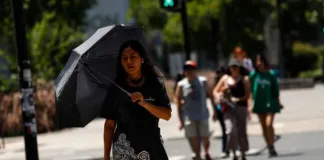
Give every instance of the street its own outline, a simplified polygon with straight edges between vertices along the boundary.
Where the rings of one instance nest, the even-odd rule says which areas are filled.
[[[303,133],[285,134],[281,135],[281,139],[277,141],[276,146],[279,156],[274,159],[295,160],[322,160],[324,155],[324,138],[323,136],[324,132],[310,132],[308,133]],[[187,141],[182,139],[182,140],[167,141],[165,144],[168,153],[171,160],[191,160],[190,150]],[[258,150],[264,147],[264,142],[262,136],[250,136],[249,139],[251,150],[247,155],[247,159],[252,160],[259,160],[268,159],[268,155],[267,151],[262,152],[261,154],[257,154],[257,150]],[[221,143],[220,140],[214,139],[212,141],[211,150],[212,158],[216,159],[220,159],[220,147]]]
[[[281,139],[276,143],[276,147],[280,156],[276,159],[297,159],[318,160],[323,159],[324,153],[324,134],[322,125],[324,121],[322,114],[324,110],[321,99],[324,92],[324,85],[318,85],[313,89],[291,90],[282,91],[281,98],[285,108],[281,114],[277,115],[275,122],[275,128],[278,135],[281,135]],[[103,119],[99,119],[92,122],[84,128],[73,129],[69,129],[58,132],[39,135],[38,138],[40,160],[74,160],[97,159],[102,159],[103,155]],[[188,144],[184,137],[183,131],[178,131],[178,120],[176,106],[173,105],[172,117],[169,122],[161,121],[160,125],[165,143],[165,147],[168,153],[170,160],[185,160],[190,159],[191,155]],[[251,151],[250,149],[248,159],[259,159],[257,160],[267,159],[267,153],[266,151],[259,155],[252,154],[265,146],[259,124],[255,115],[248,125],[249,138]],[[24,142],[22,137],[6,138],[6,149],[0,149],[0,160],[19,160],[24,159]],[[214,158],[220,157],[220,147],[221,142],[217,138],[220,134],[219,124],[211,121],[212,139],[211,153]]]

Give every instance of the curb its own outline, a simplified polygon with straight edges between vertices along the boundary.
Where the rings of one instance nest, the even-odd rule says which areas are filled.
[[[295,78],[291,79],[279,79],[279,84],[280,90],[297,89],[310,88],[314,88],[315,84],[315,81],[311,78]]]

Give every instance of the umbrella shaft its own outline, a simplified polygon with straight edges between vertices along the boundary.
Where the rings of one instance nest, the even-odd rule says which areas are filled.
[[[113,81],[109,79],[109,78],[97,71],[91,67],[90,66],[84,66],[88,71],[92,77],[96,79],[100,84],[105,84],[103,83],[99,80],[96,78],[97,77],[90,72],[92,71],[98,74],[107,80],[112,84],[114,85],[129,96],[131,96],[131,94],[127,91],[121,87]],[[88,69],[87,67],[88,67],[90,68]]]

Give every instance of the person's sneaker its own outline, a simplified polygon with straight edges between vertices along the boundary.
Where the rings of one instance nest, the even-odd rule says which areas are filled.
[[[222,152],[221,154],[221,158],[227,158],[231,155],[230,154],[227,150],[226,152]]]
[[[212,159],[209,154],[206,154],[205,156],[205,160],[212,160]]]
[[[273,148],[269,148],[269,157],[277,157],[278,155],[275,149],[272,147]]]
[[[233,157],[233,160],[238,160],[238,157]]]
[[[241,160],[246,160],[246,157],[241,157]]]

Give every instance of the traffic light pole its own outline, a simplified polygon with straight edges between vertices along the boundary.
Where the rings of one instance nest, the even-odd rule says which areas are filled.
[[[25,152],[26,160],[39,160],[38,154],[37,137],[37,132],[35,114],[34,100],[33,95],[32,81],[31,74],[30,63],[28,55],[25,26],[23,14],[23,7],[22,0],[11,0],[14,24],[15,34],[16,48],[16,52],[18,59],[18,63],[20,79],[21,97],[21,101],[23,124],[24,135],[25,147]]]
[[[188,26],[187,13],[186,4],[186,0],[181,0],[181,12],[180,10],[181,15],[183,31],[184,45],[184,47],[186,55],[186,60],[190,60],[190,48],[189,31]]]

